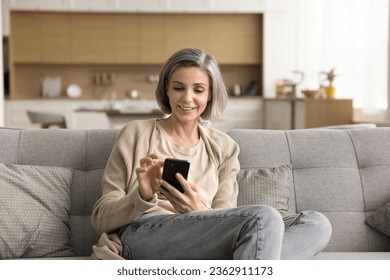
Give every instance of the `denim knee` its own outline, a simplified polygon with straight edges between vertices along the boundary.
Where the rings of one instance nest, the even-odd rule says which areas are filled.
[[[310,223],[315,230],[311,231],[317,235],[318,245],[321,249],[321,252],[327,246],[330,240],[332,233],[332,227],[330,222],[326,216],[321,213],[314,211],[303,211],[302,213],[303,215],[301,219],[301,222],[306,223]]]
[[[274,208],[270,206],[266,205],[247,205],[243,206],[240,206],[235,209],[239,209],[240,213],[245,215],[252,216],[257,218],[273,220],[272,221],[278,224],[277,227],[282,227],[284,231],[284,223],[281,214]]]
[[[242,206],[238,208],[241,208],[242,213],[246,213],[248,216],[252,216],[254,218],[252,219],[261,220],[263,224],[263,225],[269,228],[273,229],[273,232],[278,235],[279,233],[282,239],[282,237],[284,233],[285,227],[281,214],[274,208],[270,206],[264,205],[251,205],[247,206]]]
[[[284,223],[280,214],[277,210],[269,206],[261,205],[251,205],[247,206],[243,206],[237,207],[235,211],[238,211],[239,216],[245,217],[246,222],[240,231],[240,237],[237,243],[233,258],[236,259],[280,259],[281,255],[281,250],[284,232]]]

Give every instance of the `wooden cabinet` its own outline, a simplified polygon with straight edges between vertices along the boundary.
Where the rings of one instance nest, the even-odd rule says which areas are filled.
[[[68,14],[55,14],[47,13],[45,14],[41,14],[40,18],[41,38],[41,55],[43,63],[66,63],[70,62],[71,46],[69,40],[71,31],[69,27],[70,20]]]
[[[75,13],[19,12],[11,12],[12,45],[13,63],[46,63],[121,64],[128,63],[161,64],[174,52],[184,47],[195,47],[208,50],[216,56],[219,63],[224,64],[261,64],[262,15],[251,14],[149,14]]]
[[[71,55],[71,63],[110,63],[115,61],[115,25],[114,16],[111,14],[99,14],[99,15],[88,13],[72,13],[70,16],[70,33]],[[64,14],[59,15],[64,17]]]
[[[70,48],[69,41],[70,37],[69,22],[69,18],[67,14],[37,13],[16,13],[11,15],[11,37],[12,59],[14,63],[66,63],[70,61]]]
[[[138,34],[139,45],[139,49],[137,50],[139,53],[139,63],[163,63],[166,59],[164,49],[164,43],[166,39],[164,32],[164,23],[165,15],[146,14],[141,16],[138,16],[140,21],[138,32],[134,34],[135,38]],[[130,48],[129,51],[133,51]]]
[[[353,124],[353,113],[352,100],[348,99],[309,99],[264,99],[264,129],[299,129],[350,124]]]
[[[118,63],[139,63],[139,59],[141,50],[140,47],[139,31],[141,23],[138,16],[129,16],[126,14],[119,14],[114,17],[115,24],[114,37],[115,35],[114,43],[115,61]]]
[[[10,45],[11,51],[11,63],[14,62],[16,63],[21,62],[27,63],[36,62],[41,62],[42,58],[41,35],[41,30],[40,13],[12,13],[11,18],[11,41]]]
[[[171,14],[165,21],[164,34],[165,32],[164,45],[164,55],[166,58],[178,50],[183,48],[192,47],[197,47],[203,49],[209,49],[208,34],[212,31],[208,28],[209,24],[207,15],[201,14],[194,14],[189,17],[188,15],[176,14]]]

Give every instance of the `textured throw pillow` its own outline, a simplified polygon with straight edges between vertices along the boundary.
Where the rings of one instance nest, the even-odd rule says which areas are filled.
[[[390,236],[390,200],[388,203],[376,210],[373,214],[365,219],[365,222],[372,227],[379,231],[388,236]]]
[[[69,168],[3,164],[0,164],[0,259],[45,257],[74,256],[70,238],[70,231],[68,223],[69,219],[70,203],[70,187],[73,175],[73,171]]]
[[[288,210],[288,202],[290,194],[290,186],[292,183],[292,170],[291,165],[282,165],[284,166],[269,168],[241,169],[238,174],[237,179],[239,187],[238,201],[238,205],[262,204],[271,206],[278,210],[282,215],[286,214]]]

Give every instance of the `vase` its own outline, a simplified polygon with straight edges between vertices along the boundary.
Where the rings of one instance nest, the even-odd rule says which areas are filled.
[[[329,86],[325,87],[326,98],[329,99],[334,99],[335,93],[335,87],[333,86]]]

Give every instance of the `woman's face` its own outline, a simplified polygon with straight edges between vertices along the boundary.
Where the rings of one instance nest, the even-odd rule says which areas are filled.
[[[171,76],[168,87],[168,95],[173,117],[180,121],[185,122],[197,121],[200,116],[205,109],[211,96],[210,92],[210,82],[207,73],[202,69],[195,67],[182,67],[175,70]]]

